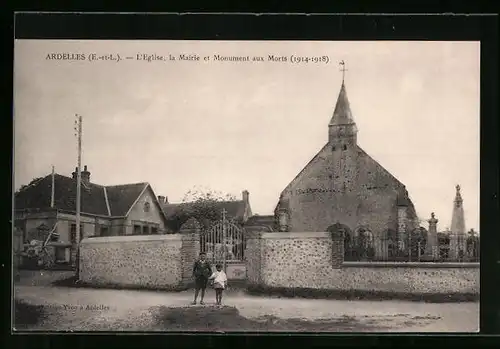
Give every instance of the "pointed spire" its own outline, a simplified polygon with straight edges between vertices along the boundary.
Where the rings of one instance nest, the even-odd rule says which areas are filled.
[[[335,108],[333,115],[330,121],[329,125],[336,125],[355,124],[353,119],[349,101],[347,95],[346,88],[344,82],[342,83],[340,91]]]
[[[328,133],[329,141],[334,147],[341,146],[343,150],[351,146],[357,145],[357,128],[352,115],[344,81],[345,70],[345,65],[344,60],[340,62],[342,74],[342,83],[334,111],[333,115],[328,125]]]
[[[456,187],[456,194],[453,207],[452,216],[451,226],[451,230],[453,234],[465,234],[465,221],[463,205],[462,206],[463,200],[460,193],[460,187],[458,184]]]

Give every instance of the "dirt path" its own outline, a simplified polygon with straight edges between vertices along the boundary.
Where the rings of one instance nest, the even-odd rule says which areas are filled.
[[[318,325],[316,331],[333,331],[341,329],[345,331],[434,332],[474,332],[478,330],[479,316],[479,303],[423,303],[396,301],[353,301],[277,298],[249,296],[241,292],[233,292],[225,295],[224,304],[237,308],[240,317],[257,321],[267,320],[270,327],[275,325],[286,330],[295,323],[314,322]],[[168,308],[179,308],[186,307],[192,299],[192,292],[171,293],[147,291],[117,290],[19,285],[15,287],[15,298],[28,304],[41,306],[45,317],[36,325],[28,328],[33,329],[72,331],[133,330],[165,331],[171,329],[157,317]],[[214,291],[208,291],[205,307],[213,307]],[[280,321],[283,321],[282,327],[278,326]]]

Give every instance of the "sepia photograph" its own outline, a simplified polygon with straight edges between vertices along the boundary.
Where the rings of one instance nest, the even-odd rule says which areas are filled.
[[[12,250],[13,273],[12,330],[54,332],[221,332],[474,333],[479,331],[480,266],[479,186],[480,142],[480,43],[475,41],[250,41],[142,40],[45,40],[17,39],[14,45],[14,114]]]

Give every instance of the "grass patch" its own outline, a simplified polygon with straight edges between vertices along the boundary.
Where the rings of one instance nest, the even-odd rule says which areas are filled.
[[[98,284],[81,282],[76,275],[67,278],[61,279],[55,281],[51,283],[52,286],[63,287],[80,288],[103,289],[126,290],[143,290],[163,292],[167,291],[174,292],[178,292],[183,291],[189,289],[190,284],[182,284],[177,286],[167,287],[163,287],[144,285],[121,285],[110,283],[102,284]]]
[[[419,302],[442,303],[471,302],[479,301],[479,294],[467,293],[441,294],[435,293],[424,294],[396,292],[374,291],[346,290],[329,290],[301,288],[281,288],[256,285],[247,285],[247,291],[249,294],[274,296],[290,298],[298,297],[302,298],[319,299],[354,300],[403,300]]]
[[[160,330],[164,331],[185,332],[259,332],[274,331],[313,332],[338,332],[367,331],[384,330],[380,327],[369,326],[361,323],[353,318],[345,316],[339,319],[308,321],[300,319],[283,319],[272,316],[265,316],[254,319],[249,319],[240,315],[238,309],[234,307],[225,306],[221,307],[207,306],[175,307],[168,307],[162,306],[157,307],[152,310],[155,322]]]
[[[119,285],[110,283],[106,284],[98,284],[86,283],[79,281],[76,275],[66,278],[56,280],[50,284],[53,286],[62,287],[81,288],[104,289],[127,290],[142,290],[164,292],[180,292],[194,288],[194,282],[184,282],[178,286],[164,287],[141,285]],[[244,292],[246,284],[239,281],[231,283],[226,290],[226,294],[231,293]]]
[[[37,305],[31,305],[19,300],[15,300],[14,309],[15,316],[14,317],[14,328],[18,330],[21,329],[26,329],[30,327],[35,326],[41,322],[45,317],[43,306]]]

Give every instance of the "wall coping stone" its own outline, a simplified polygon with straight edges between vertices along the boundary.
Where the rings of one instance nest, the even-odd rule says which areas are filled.
[[[264,239],[299,239],[314,238],[318,238],[331,239],[330,233],[326,232],[263,232],[261,238]]]
[[[80,243],[81,245],[92,244],[106,243],[115,242],[132,242],[155,241],[181,241],[183,237],[179,234],[160,234],[156,235],[139,235],[119,236],[97,237],[87,238],[83,239]]]
[[[459,263],[461,262],[371,262],[367,261],[357,262],[342,262],[342,268],[346,267],[349,268],[361,267],[374,268],[480,268],[480,263],[465,262]]]

